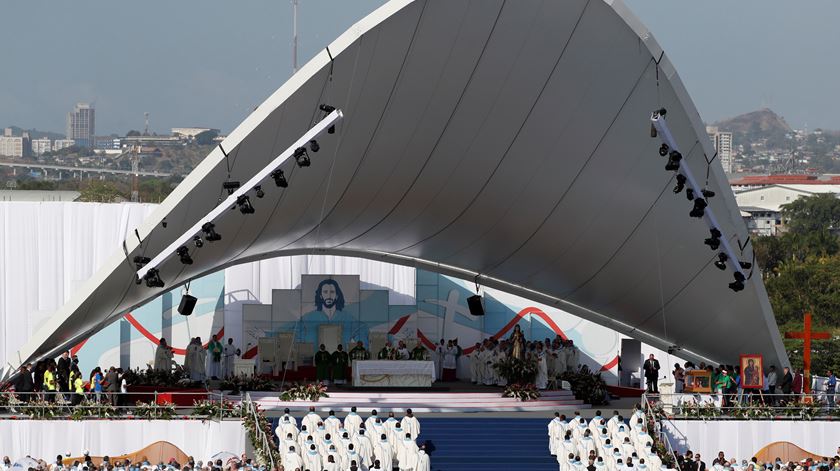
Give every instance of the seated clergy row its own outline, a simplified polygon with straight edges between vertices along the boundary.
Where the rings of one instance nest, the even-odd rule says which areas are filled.
[[[653,440],[646,430],[643,411],[636,409],[629,421],[631,425],[625,424],[624,419],[616,410],[612,418],[606,419],[601,416],[601,411],[597,411],[595,417],[588,422],[578,414],[568,422],[565,416],[555,412],[555,418],[548,424],[549,446],[551,454],[557,457],[560,471],[584,471],[590,464],[600,471],[660,471],[662,466],[661,460],[652,448]]]
[[[430,463],[423,447],[418,447],[416,440],[420,433],[420,423],[409,408],[399,421],[392,411],[384,421],[374,409],[365,421],[356,412],[355,406],[342,422],[331,410],[327,417],[322,419],[311,406],[308,414],[301,419],[299,429],[297,420],[286,409],[275,432],[279,440],[283,466],[288,471],[307,471],[385,470],[390,471],[398,467],[400,471],[430,471]]]

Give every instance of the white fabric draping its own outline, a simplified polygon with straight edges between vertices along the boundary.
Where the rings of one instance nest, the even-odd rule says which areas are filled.
[[[433,361],[424,361],[375,360],[357,361],[353,363],[353,386],[388,386],[392,387],[407,386],[431,386],[435,379],[435,367]]]
[[[52,313],[69,299],[77,288],[96,272],[104,260],[120,248],[123,240],[155,209],[156,205],[132,203],[109,204],[66,202],[0,202],[0,338],[2,342],[0,349],[0,365],[5,365],[8,360]]]
[[[789,442],[809,452],[824,456],[832,456],[836,455],[837,439],[840,434],[840,423],[821,421],[714,421],[692,420],[674,420],[663,422],[667,428],[671,442],[678,451],[683,452],[690,448],[693,452],[698,453],[710,460],[720,451],[724,451],[725,456],[748,460],[764,447],[774,442],[780,441]]]
[[[204,460],[221,451],[226,451],[239,455],[245,452],[245,434],[241,421],[153,420],[113,420],[53,421],[21,420],[2,420],[0,424],[0,446],[2,453],[16,459],[28,455],[49,461],[56,456],[69,452],[74,456],[87,449],[92,456],[117,455],[135,452],[157,441],[167,441],[178,447],[186,454],[198,460]]]

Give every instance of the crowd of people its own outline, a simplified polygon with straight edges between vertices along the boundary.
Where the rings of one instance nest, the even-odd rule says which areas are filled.
[[[99,367],[94,368],[88,376],[83,376],[79,368],[77,356],[65,351],[58,360],[48,359],[32,364],[22,365],[13,384],[15,394],[20,401],[27,403],[36,399],[41,399],[48,402],[63,401],[76,405],[82,402],[89,395],[95,398],[97,402],[107,399],[114,405],[119,405],[120,393],[127,393],[127,374],[120,368],[112,367],[106,370]]]
[[[48,462],[43,459],[36,459],[29,456],[15,463],[7,456],[3,457],[3,462],[0,466],[0,471],[10,471],[19,469],[25,471],[241,471],[271,471],[263,466],[258,466],[249,458],[244,455],[224,459],[211,459],[195,461],[190,455],[184,463],[179,463],[175,458],[171,458],[166,462],[151,462],[145,455],[136,461],[127,458],[115,459],[105,456],[100,459],[93,459],[86,450],[82,452],[83,457],[79,459],[72,459],[70,452],[56,457],[54,461]]]
[[[661,471],[662,461],[653,447],[654,439],[648,434],[643,412],[636,407],[627,424],[618,411],[614,411],[612,417],[606,418],[601,416],[601,411],[597,411],[594,417],[588,421],[575,412],[575,416],[571,420],[557,412],[548,425],[548,432],[550,453],[557,458],[560,471],[636,471]]]
[[[840,469],[840,449],[838,449],[834,457],[823,457],[819,459],[807,458],[798,462],[792,461],[784,461],[778,457],[768,462],[761,462],[755,457],[739,460],[733,457],[727,458],[724,452],[720,451],[711,463],[711,468],[717,471],[826,471]],[[705,471],[708,467],[700,454],[689,450],[682,454],[676,455],[677,463],[680,471]]]
[[[550,378],[554,378],[565,372],[576,370],[579,364],[579,358],[580,352],[572,340],[563,339],[559,334],[553,339],[547,338],[542,341],[527,342],[518,338],[519,329],[515,328],[511,338],[506,340],[487,339],[476,344],[468,356],[470,360],[470,373],[471,381],[475,384],[506,386],[506,381],[493,366],[509,357],[530,360],[537,364],[536,388],[543,390],[548,388]]]
[[[417,440],[420,434],[420,423],[409,408],[399,420],[392,411],[384,418],[378,415],[376,409],[364,420],[353,407],[342,421],[331,410],[323,419],[312,406],[308,413],[298,421],[286,408],[275,431],[282,458],[282,466],[285,471],[365,471],[372,470],[395,471],[430,471],[430,462],[423,445],[417,446]]]

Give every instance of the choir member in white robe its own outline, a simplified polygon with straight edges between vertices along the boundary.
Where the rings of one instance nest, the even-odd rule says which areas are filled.
[[[457,363],[457,349],[450,340],[444,352],[442,367],[443,371],[443,381],[454,381],[458,378],[456,377]]]
[[[154,364],[154,370],[170,372],[172,368],[173,354],[172,349],[168,346],[165,338],[161,338],[155,353]]]
[[[482,347],[480,343],[476,343],[473,350],[469,355],[470,365],[470,379],[473,384],[477,384],[482,381],[481,375],[483,368],[483,362],[481,358],[481,349]]]
[[[410,434],[406,434],[402,441],[397,458],[400,471],[415,471],[417,464],[417,457],[419,449],[415,441],[411,438]]]
[[[381,467],[383,470],[392,471],[393,465],[393,451],[389,443],[386,435],[382,434],[374,447],[374,453],[376,460],[380,462]]]
[[[553,359],[555,364],[554,367],[557,374],[561,374],[566,372],[566,364],[567,366],[566,357],[566,350],[562,344],[554,351],[556,357]]]
[[[235,357],[239,355],[239,351],[233,343],[233,338],[228,338],[228,344],[224,345],[223,352],[223,374],[225,378],[229,377],[234,376],[234,361]]]
[[[302,418],[301,422],[302,426],[306,426],[307,429],[310,433],[316,430],[318,423],[322,421],[321,417],[316,413],[314,407],[310,407],[308,413]]]
[[[430,459],[424,448],[420,448],[418,452],[417,459],[417,463],[414,471],[431,471]]]
[[[303,456],[304,468],[310,471],[323,471],[322,464],[322,459],[321,454],[317,451],[316,447],[313,443],[308,450]]]
[[[489,342],[483,354],[484,360],[483,384],[489,386],[496,384],[496,373],[493,366],[496,361],[495,353],[493,349],[492,344]]]
[[[356,435],[354,444],[357,451],[362,458],[363,462],[366,467],[370,467],[372,463],[374,451],[373,449],[373,445],[370,438],[366,436],[367,431],[360,428],[358,434]]]
[[[410,408],[406,410],[406,415],[401,419],[402,427],[406,432],[411,434],[412,439],[417,439],[420,434],[420,424],[417,418],[413,415],[413,411]]]
[[[295,448],[293,446],[285,455],[283,459],[283,464],[286,469],[293,470],[298,469],[303,469],[303,460],[298,454]]]
[[[343,425],[345,429],[347,429],[351,437],[353,437],[357,434],[360,427],[363,422],[361,416],[357,415],[357,410],[354,405],[351,409],[350,413],[345,417]]]
[[[547,362],[546,353],[544,349],[542,348],[542,344],[538,344],[537,355],[538,361],[538,365],[536,381],[536,387],[541,390],[547,389],[548,378],[547,373]]]
[[[335,437],[339,437],[338,431],[342,426],[341,420],[336,417],[334,411],[330,409],[328,417],[324,420],[324,424],[328,432]]]
[[[436,374],[436,381],[441,381],[443,376],[442,375],[443,362],[445,354],[445,348],[444,339],[441,339],[439,344],[436,346],[433,360]]]
[[[377,414],[377,410],[373,409],[370,416],[365,420],[365,426],[369,433],[373,430],[373,427],[379,418]]]
[[[502,362],[507,358],[507,354],[504,349],[500,346],[495,349],[494,358],[494,363],[498,363]],[[506,386],[508,381],[497,372],[494,367],[493,372],[496,386]]]
[[[565,432],[565,422],[560,417],[559,411],[554,413],[555,417],[549,422],[548,427],[549,447],[551,455],[556,456],[558,446]]]

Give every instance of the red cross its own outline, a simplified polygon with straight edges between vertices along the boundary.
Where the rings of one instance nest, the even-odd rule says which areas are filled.
[[[826,340],[832,338],[829,332],[812,332],[812,320],[810,312],[804,312],[804,327],[802,332],[789,332],[785,333],[785,338],[792,339],[804,339],[803,355],[804,375],[804,381],[805,394],[810,392],[811,344],[811,340]]]

